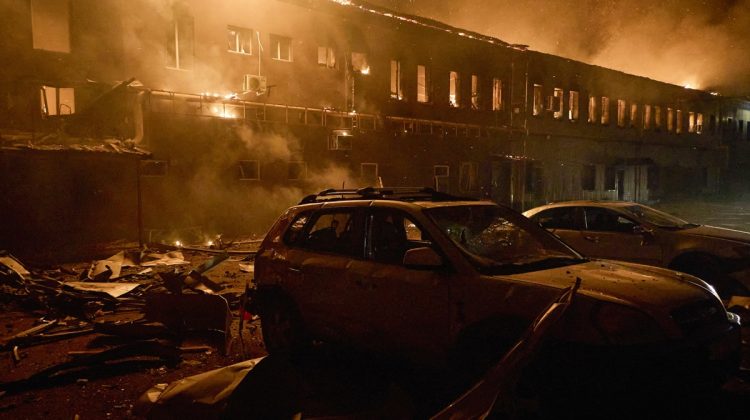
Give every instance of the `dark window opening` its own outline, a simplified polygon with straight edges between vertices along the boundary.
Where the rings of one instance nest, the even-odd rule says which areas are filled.
[[[240,178],[242,180],[260,180],[260,166],[258,160],[246,160],[239,162]]]
[[[606,167],[605,171],[604,186],[604,190],[616,190],[616,169],[613,167]]]
[[[583,165],[582,169],[581,180],[581,185],[582,189],[587,191],[591,191],[595,190],[596,184],[596,165]]]
[[[370,186],[378,186],[379,184],[378,180],[379,176],[377,163],[361,163],[360,168],[360,177],[363,185]]]
[[[227,26],[227,45],[228,51],[243,54],[252,54],[252,44],[254,31],[251,29],[232,26]]]
[[[292,61],[292,45],[291,38],[273,34],[270,34],[270,42],[271,58],[276,60],[285,61]]]
[[[167,41],[167,66],[175,69],[192,70],[194,61],[194,18],[184,13],[176,13],[168,32]]]

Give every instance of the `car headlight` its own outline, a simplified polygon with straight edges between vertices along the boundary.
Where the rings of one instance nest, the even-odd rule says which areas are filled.
[[[659,341],[665,337],[662,331],[652,318],[646,314],[640,311],[627,306],[609,303],[601,303],[594,311],[594,321],[596,326],[600,333],[606,337],[611,344],[638,344]]]

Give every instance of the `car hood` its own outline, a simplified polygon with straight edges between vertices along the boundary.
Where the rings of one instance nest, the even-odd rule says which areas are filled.
[[[694,277],[671,270],[637,264],[606,260],[592,260],[587,262],[570,266],[513,275],[513,279],[547,284],[554,287],[566,287],[572,284],[576,278],[582,279],[579,292],[593,298],[636,307],[652,312],[668,312],[672,309],[691,302],[715,298],[704,282]]]
[[[702,225],[694,228],[690,228],[678,231],[680,234],[697,236],[720,239],[729,240],[750,244],[750,233],[742,231],[717,227],[705,225]]]

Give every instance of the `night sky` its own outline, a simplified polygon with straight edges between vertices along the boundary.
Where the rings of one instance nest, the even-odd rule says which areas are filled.
[[[750,95],[750,0],[631,0],[625,1],[603,0],[558,0],[552,1],[530,0],[369,0],[374,4],[394,9],[400,12],[429,17],[452,25],[496,37],[510,43],[525,44],[534,50],[555,54],[675,84],[719,92],[726,95]]]

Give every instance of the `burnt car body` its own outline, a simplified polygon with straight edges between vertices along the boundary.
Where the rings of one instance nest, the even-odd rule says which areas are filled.
[[[637,203],[627,202],[572,201],[551,204],[528,210],[523,214],[559,237],[569,245],[587,257],[613,259],[665,267],[692,274],[712,284],[722,297],[738,294],[747,294],[750,287],[750,233],[717,227],[693,224],[668,214]]]
[[[266,348],[273,354],[288,354],[301,348],[313,336],[430,366],[484,367],[500,358],[539,313],[580,278],[576,299],[561,321],[551,330],[540,370],[574,382],[584,370],[567,371],[580,361],[595,374],[638,376],[635,372],[650,373],[653,367],[719,379],[739,366],[739,316],[726,311],[715,292],[702,280],[669,270],[628,263],[586,260],[556,237],[515,211],[489,202],[456,200],[428,189],[409,192],[378,189],[327,191],[287,210],[270,229],[257,254],[255,270],[256,296]]]

